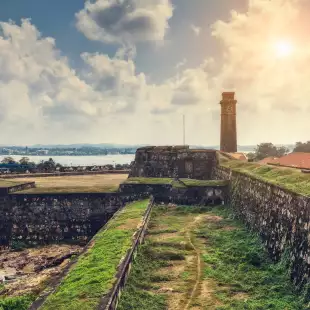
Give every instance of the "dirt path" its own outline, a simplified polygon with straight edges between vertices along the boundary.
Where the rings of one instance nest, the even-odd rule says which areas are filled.
[[[184,310],[188,310],[189,309],[195,295],[196,295],[199,285],[201,281],[201,254],[200,250],[196,247],[192,240],[191,236],[191,232],[194,228],[194,227],[198,225],[201,220],[203,219],[202,216],[197,216],[194,220],[194,222],[187,226],[186,229],[186,236],[190,245],[191,245],[194,250],[196,254],[196,280],[194,285],[189,299],[184,309]]]

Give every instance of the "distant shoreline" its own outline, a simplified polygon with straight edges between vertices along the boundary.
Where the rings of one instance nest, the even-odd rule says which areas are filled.
[[[109,154],[105,155],[0,155],[0,161],[6,157],[11,157],[18,162],[22,157],[28,157],[32,162],[38,163],[43,160],[44,162],[50,158],[54,158],[55,162],[60,164],[64,166],[88,166],[99,165],[97,166],[120,164],[130,164],[134,160],[135,156],[134,154]]]

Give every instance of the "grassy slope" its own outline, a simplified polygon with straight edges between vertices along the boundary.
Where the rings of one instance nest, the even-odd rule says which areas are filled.
[[[236,171],[242,172],[255,177],[263,180],[283,187],[300,194],[308,196],[310,195],[310,175],[301,173],[300,171],[287,168],[282,168],[263,165],[264,166],[254,163],[250,163],[234,160],[221,160],[221,165],[225,167],[230,168]]]
[[[269,259],[258,237],[249,233],[242,224],[231,218],[230,209],[221,206],[204,212],[204,209],[185,207],[180,207],[173,209],[156,208],[152,215],[152,225],[145,244],[140,251],[135,262],[127,284],[120,300],[119,310],[133,309],[137,310],[148,309],[152,310],[181,309],[169,305],[175,300],[180,299],[180,304],[184,306],[189,296],[188,292],[194,284],[192,280],[192,270],[187,264],[188,259],[183,259],[194,254],[189,250],[180,253],[180,246],[185,239],[176,238],[174,230],[180,224],[184,225],[193,215],[204,219],[198,227],[193,227],[191,233],[194,243],[200,250],[203,266],[203,271],[199,286],[199,293],[195,294],[192,305],[195,309],[238,310],[263,310],[267,309],[278,310],[297,310],[308,309],[301,295],[296,294],[287,274],[287,265],[283,262],[274,265]],[[167,272],[167,267],[176,264],[174,259],[177,255],[186,268],[177,276],[173,277],[173,272]],[[161,241],[154,242],[153,236],[158,235]],[[172,290],[163,290],[163,288],[172,288]],[[168,229],[164,227],[163,223],[167,224]],[[165,272],[160,272],[161,268]]]
[[[155,178],[137,177],[131,177],[133,178],[129,178],[123,183],[126,184],[171,184],[171,183],[173,179],[171,178]]]
[[[45,310],[74,310],[79,309],[84,310],[97,309],[100,300],[112,287],[116,279],[115,276],[120,261],[124,256],[132,244],[132,237],[141,221],[148,204],[148,200],[137,202],[128,205],[113,219],[109,223],[106,230],[102,230],[95,236],[93,245],[89,248],[87,252],[81,256],[55,292],[49,296],[44,304],[40,309]]]
[[[227,185],[228,183],[228,181],[226,180],[204,180],[186,179],[181,179],[181,181],[185,183],[186,186],[190,187],[199,186],[197,187],[204,186],[216,186]]]

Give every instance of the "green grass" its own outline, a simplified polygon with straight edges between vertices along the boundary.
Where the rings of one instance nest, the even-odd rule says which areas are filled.
[[[7,297],[0,297],[0,310],[27,310],[31,304],[35,299],[36,298],[32,295],[24,295],[26,296]]]
[[[231,209],[222,206],[214,209],[209,213],[225,218],[221,221],[217,222],[209,222],[199,230],[198,235],[206,240],[206,253],[202,256],[206,264],[205,273],[205,278],[214,280],[217,284],[215,291],[216,298],[220,301],[221,305],[215,308],[219,310],[253,310],[263,310],[267,309],[280,310],[295,310],[310,309],[306,306],[301,294],[299,295],[295,292],[288,273],[288,265],[285,260],[279,263],[275,264],[269,259],[259,238],[251,233],[240,223],[232,219]],[[236,298],[241,294],[245,297],[240,299]],[[226,227],[232,227],[235,229],[222,229]]]
[[[196,187],[213,186],[221,186],[226,185],[230,182],[226,180],[204,180],[186,179],[181,179],[181,181],[185,183],[186,186],[191,187]]]
[[[156,288],[155,281],[162,280],[154,278],[156,271],[162,267],[169,266],[169,262],[163,259],[155,258],[154,255],[151,244],[146,243],[140,247],[132,268],[129,279],[122,294],[118,307],[118,310],[130,310],[128,309],[137,310],[166,310],[167,308],[166,297],[162,294],[157,294],[150,292]]]
[[[129,179],[125,180],[124,184],[171,184],[171,183],[173,179],[171,178],[155,178],[137,177],[133,177],[131,178],[127,178]]]
[[[13,193],[15,194],[36,193],[104,193],[108,193],[117,192],[119,187],[120,186],[110,186],[106,185],[108,186],[87,186],[83,187],[79,186],[75,187],[49,187],[51,188],[45,187],[37,187]]]
[[[228,160],[226,161],[221,161],[220,165],[227,168],[244,173],[251,176],[271,183],[282,187],[292,191],[303,195],[310,196],[310,175],[301,173],[300,171],[288,168],[282,168],[270,166],[255,164],[257,163],[249,163],[236,160]]]
[[[206,219],[191,231],[195,245],[199,247],[202,259],[204,263],[202,279],[206,286],[208,293],[204,297],[196,296],[192,302],[192,306],[196,305],[197,309],[228,310],[303,310],[310,309],[306,304],[304,296],[309,298],[309,294],[297,293],[290,281],[286,259],[276,265],[270,260],[259,238],[248,231],[243,224],[234,219],[230,208],[223,206],[213,208],[207,207],[200,207],[179,206],[175,208],[169,208],[165,206],[157,206],[153,210],[148,233],[145,244],[141,247],[135,260],[127,283],[121,297],[118,310],[142,310],[146,309],[155,310],[168,310],[168,301],[174,298],[173,293],[157,290],[163,287],[172,287],[174,291],[184,294],[183,300],[187,300],[194,284],[193,277],[193,270],[185,268],[177,278],[173,278],[169,272],[159,272],[161,268],[170,267],[172,262],[187,262],[184,258],[188,255],[193,255],[189,248],[179,246],[184,238],[182,230],[186,224],[199,214],[202,216],[207,215]],[[175,236],[168,233],[178,232],[183,239],[174,240]],[[155,239],[161,234],[166,237]]]
[[[121,298],[117,310],[164,310],[168,309],[167,302],[167,294],[155,291],[160,288],[162,282],[166,282],[171,280],[171,275],[166,273],[164,274],[157,274],[161,268],[170,267],[173,260],[178,261],[184,261],[186,253],[184,249],[179,249],[180,241],[169,238],[169,242],[163,242],[153,241],[151,237],[156,237],[161,234],[173,233],[181,230],[186,220],[179,216],[176,221],[174,215],[169,214],[167,206],[155,206],[153,209],[147,237],[145,242],[139,249],[131,270],[131,272],[125,287],[121,295]],[[159,228],[163,224],[169,226],[169,229]]]
[[[97,309],[101,298],[109,292],[116,280],[116,276],[117,268],[120,262],[132,245],[133,239],[133,235],[137,229],[137,225],[140,223],[147,208],[149,200],[144,200],[127,205],[119,214],[109,222],[106,229],[101,231],[94,237],[92,246],[83,254],[79,258],[77,262],[71,269],[56,291],[48,297],[46,301],[40,309],[43,310],[78,310],[76,309],[90,310]]]
[[[184,188],[198,186],[196,187],[207,186],[220,186],[227,185],[227,181],[223,180],[200,180],[184,178],[183,178],[179,180],[183,182],[180,182],[171,178],[152,178],[136,177],[135,177],[127,179],[124,183],[125,184],[151,184],[149,185],[157,184],[170,184],[175,188]]]

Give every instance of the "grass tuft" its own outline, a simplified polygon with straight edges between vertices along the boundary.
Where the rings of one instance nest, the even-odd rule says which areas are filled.
[[[25,295],[25,296],[5,297],[1,297],[0,300],[0,310],[27,310],[31,304],[35,299],[36,298],[32,295]]]

